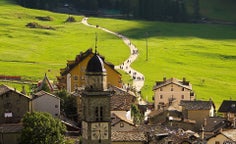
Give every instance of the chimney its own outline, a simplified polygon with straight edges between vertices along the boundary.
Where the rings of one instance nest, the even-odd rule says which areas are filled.
[[[201,139],[204,139],[205,132],[203,131],[205,131],[203,126],[202,125],[201,132]]]
[[[234,118],[233,121],[233,128],[236,128],[236,118]]]
[[[25,87],[23,84],[22,89],[21,93],[23,94],[26,94]]]
[[[204,126],[203,124],[204,128],[207,124],[207,118],[204,118]]]
[[[163,82],[167,81],[166,80],[166,77],[163,77]]]

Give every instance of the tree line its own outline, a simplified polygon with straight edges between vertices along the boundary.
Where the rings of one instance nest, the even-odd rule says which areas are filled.
[[[89,11],[97,12],[104,9],[109,10],[116,10],[120,12],[125,18],[131,18],[150,20],[158,20],[165,21],[182,22],[187,21],[189,17],[186,11],[185,1],[183,0],[16,0],[19,4],[25,7],[40,9],[52,10],[60,5],[69,6],[74,8],[78,11],[84,10]],[[199,15],[198,10],[199,12],[199,0],[194,0],[194,5],[195,15]]]

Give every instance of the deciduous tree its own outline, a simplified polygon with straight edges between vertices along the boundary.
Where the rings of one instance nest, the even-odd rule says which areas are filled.
[[[64,139],[64,137],[63,135],[65,131],[65,126],[61,123],[59,119],[54,119],[51,115],[47,113],[38,112],[35,112],[31,113],[26,113],[23,118],[23,125],[24,127],[21,134],[21,144],[59,144],[63,143]]]

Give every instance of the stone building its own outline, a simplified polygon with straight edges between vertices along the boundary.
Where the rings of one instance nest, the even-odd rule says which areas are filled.
[[[3,123],[16,123],[20,122],[25,113],[31,111],[30,106],[30,97],[29,97],[13,88],[9,87],[5,85],[0,85],[0,124]]]
[[[160,109],[164,107],[169,105],[174,100],[178,102],[178,103],[182,100],[195,100],[195,96],[193,90],[192,91],[192,86],[188,80],[187,82],[185,78],[182,79],[184,80],[179,80],[175,78],[171,78],[169,79],[163,78],[163,81],[157,81],[153,88],[154,95],[153,100],[154,98],[154,104],[155,110]]]
[[[82,143],[87,144],[110,144],[111,142],[111,127],[110,100],[111,98],[110,93],[107,88],[107,75],[103,60],[95,53],[91,59],[88,62],[86,69],[86,78],[85,76],[86,84],[85,89],[82,93],[82,100],[81,98],[82,106]]]

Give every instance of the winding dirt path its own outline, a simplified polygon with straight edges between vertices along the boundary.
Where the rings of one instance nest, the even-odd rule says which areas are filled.
[[[88,18],[86,17],[84,17],[81,22],[85,25],[91,27],[100,29],[106,32],[114,35],[122,39],[124,43],[128,46],[130,50],[130,54],[129,58],[122,63],[122,64],[115,66],[115,69],[120,69],[124,71],[130,75],[132,77],[133,81],[133,85],[132,85],[136,90],[137,92],[141,91],[141,89],[144,85],[144,83],[145,79],[143,74],[137,71],[130,66],[137,58],[139,54],[137,47],[135,47],[135,45],[131,43],[131,41],[126,37],[125,36],[118,33],[113,32],[107,29],[100,27],[100,26],[98,27],[94,25],[91,25],[87,22]],[[126,84],[125,88],[127,86]]]

